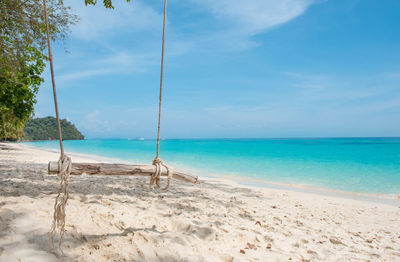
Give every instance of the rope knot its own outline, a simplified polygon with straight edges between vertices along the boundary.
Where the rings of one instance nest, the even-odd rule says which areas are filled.
[[[163,164],[163,162],[161,158],[156,157],[156,158],[153,159],[152,164],[153,165],[159,164]]]
[[[64,176],[69,176],[71,170],[72,164],[71,158],[64,154],[63,156],[60,156],[58,163],[58,174],[62,179]],[[67,178],[69,177],[65,177]]]
[[[157,187],[160,188],[160,179],[162,172],[162,167],[165,167],[167,171],[167,183],[166,187],[162,188],[162,190],[168,190],[170,186],[172,178],[173,173],[171,168],[166,165],[162,160],[162,159],[157,157],[153,159],[152,164],[153,165],[154,165],[156,169],[154,173],[150,178],[150,188],[152,188],[153,184],[156,183]]]

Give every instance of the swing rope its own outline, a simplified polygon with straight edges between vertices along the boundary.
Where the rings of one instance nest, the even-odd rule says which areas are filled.
[[[167,183],[166,187],[162,188],[162,190],[167,190],[170,186],[172,178],[172,169],[167,166],[162,160],[159,156],[160,138],[161,115],[162,109],[162,102],[163,80],[163,74],[164,58],[165,36],[166,18],[167,4],[167,0],[164,0],[164,6],[163,29],[162,41],[161,64],[160,87],[159,100],[158,123],[157,141],[157,145],[156,156],[151,163],[156,167],[155,173],[151,176],[150,181],[150,189],[155,182],[158,188],[160,188],[160,179],[162,171],[162,167],[166,168],[168,176],[167,177]]]
[[[60,178],[60,182],[57,195],[54,206],[53,221],[49,234],[50,244],[52,249],[56,254],[58,256],[54,246],[54,240],[57,234],[57,229],[59,229],[59,236],[58,247],[63,256],[64,254],[62,248],[61,248],[65,233],[66,206],[69,198],[68,179],[71,172],[72,164],[71,158],[66,155],[64,151],[58,106],[53,63],[53,58],[51,48],[51,42],[47,9],[47,1],[43,0],[43,5],[46,28],[48,51],[51,74],[55,112],[56,112],[57,126],[59,138],[60,150],[60,157],[58,163],[58,175]],[[160,188],[160,179],[163,166],[167,171],[167,185],[161,190],[167,190],[170,186],[173,174],[172,169],[165,164],[159,156],[160,135],[162,100],[163,76],[164,55],[165,39],[166,9],[167,11],[167,0],[164,0],[164,9],[163,28],[162,45],[161,64],[160,87],[159,102],[158,121],[157,144],[156,156],[152,162],[156,169],[155,173],[150,178],[150,189],[155,182],[158,188]]]
[[[61,128],[59,115],[57,98],[53,62],[53,58],[51,50],[51,46],[47,8],[47,4],[46,0],[43,0],[44,18],[45,16],[46,30],[48,47],[48,51],[51,73],[52,84],[54,101],[57,123],[60,147],[60,157],[58,163],[58,175],[60,178],[60,182],[58,190],[58,194],[55,201],[54,207],[53,220],[49,235],[50,244],[52,249],[56,254],[54,244],[54,240],[57,234],[57,229],[59,229],[59,236],[58,247],[63,255],[64,255],[63,251],[61,247],[64,237],[65,231],[65,227],[66,207],[69,196],[68,183],[68,178],[70,174],[72,165],[71,158],[67,156],[64,152],[63,142],[62,137],[62,132]]]

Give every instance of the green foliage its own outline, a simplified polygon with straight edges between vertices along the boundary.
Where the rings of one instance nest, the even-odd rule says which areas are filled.
[[[43,80],[40,76],[45,67],[44,56],[40,51],[30,46],[26,58],[25,65],[20,67],[17,72],[8,71],[4,68],[0,68],[0,139],[17,139],[21,137],[23,133],[22,130],[26,121],[28,120],[32,113],[36,102],[36,97],[39,87]]]
[[[31,48],[42,51],[47,47],[46,28],[43,15],[43,0],[0,0],[0,67],[10,71],[17,72],[20,68],[25,66],[27,57],[31,56]],[[48,11],[50,34],[53,41],[57,39],[65,39],[69,32],[69,26],[76,23],[78,20],[77,16],[73,15],[70,8],[63,5],[63,2],[59,0],[48,0]]]
[[[34,107],[39,86],[43,81],[41,75],[45,67],[45,63],[46,57],[43,52],[47,46],[46,37],[46,28],[43,16],[42,0],[0,0],[0,139],[19,139],[23,134],[23,128],[25,123],[33,113]],[[52,40],[60,39],[64,39],[68,33],[70,25],[77,21],[77,17],[70,13],[70,8],[64,6],[61,0],[48,0],[49,27]]]
[[[112,4],[112,0],[103,0],[103,5],[107,8],[114,9],[114,6]],[[97,0],[85,0],[85,5],[95,5],[97,4]],[[130,2],[132,0],[126,0],[126,2]]]
[[[24,131],[25,135],[24,134],[23,140],[30,140],[28,141],[37,140],[58,140],[58,134],[57,123],[56,118],[52,117],[45,117],[41,118],[31,119],[26,123]],[[80,140],[85,138],[80,131],[75,127],[75,125],[63,118],[60,122],[62,131],[63,140]]]

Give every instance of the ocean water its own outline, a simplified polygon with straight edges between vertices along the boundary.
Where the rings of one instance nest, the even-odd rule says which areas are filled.
[[[314,187],[353,192],[362,193],[400,194],[400,138],[319,138],[317,139],[180,139],[162,140],[160,146],[160,157],[171,166],[189,168],[199,175],[216,176],[234,176],[287,184],[299,184]],[[134,163],[150,163],[155,156],[156,140],[89,139],[89,140],[64,141],[65,151],[73,153],[94,154],[99,156],[116,158]],[[58,149],[58,141],[41,141],[25,143],[32,146],[50,149]]]

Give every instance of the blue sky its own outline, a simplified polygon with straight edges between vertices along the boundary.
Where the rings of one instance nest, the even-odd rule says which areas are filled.
[[[299,137],[384,136],[400,136],[400,2],[396,0],[258,0],[169,0],[168,7],[162,127],[162,138]],[[101,6],[85,7],[82,0],[73,0],[71,5],[82,20],[73,29],[67,42],[53,44],[56,78],[61,117],[69,119],[89,138],[132,138],[136,137],[155,138],[156,132],[160,64],[163,0],[133,0],[129,3],[114,0],[115,10],[107,10]],[[54,115],[54,110],[48,68],[46,68],[46,82],[39,91],[36,116]]]

